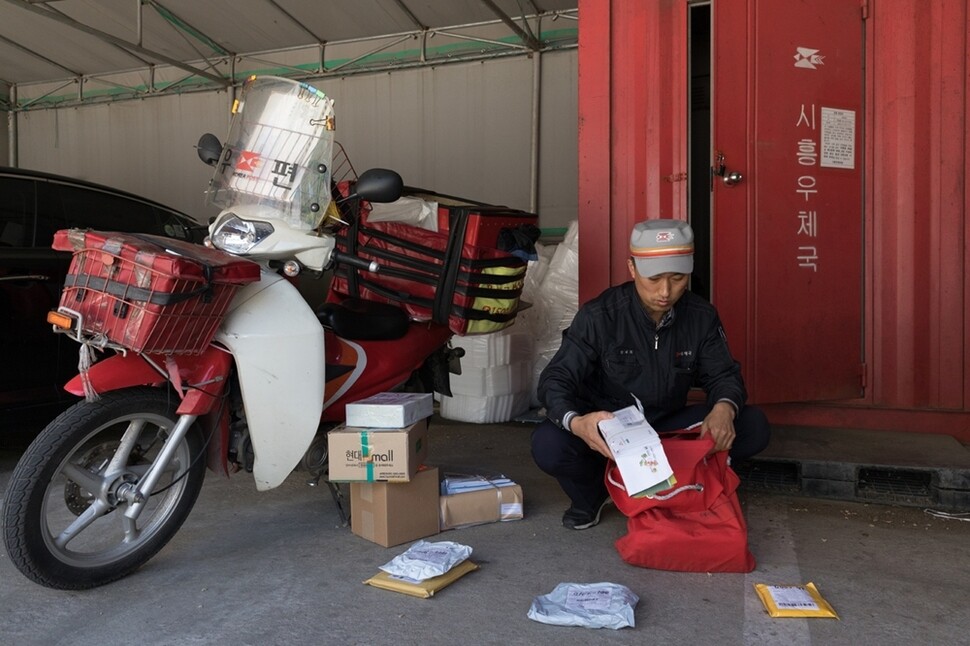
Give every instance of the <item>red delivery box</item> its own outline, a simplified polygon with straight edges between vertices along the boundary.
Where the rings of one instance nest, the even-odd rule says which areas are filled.
[[[437,220],[438,231],[460,236],[466,244],[481,247],[500,248],[500,239],[504,230],[511,230],[525,226],[537,227],[538,219],[537,214],[502,206],[492,205],[457,197],[437,193],[423,189],[409,189],[406,195],[430,202],[434,202],[438,205]]]
[[[209,345],[238,286],[259,280],[260,269],[257,264],[223,252],[184,241],[151,235],[69,229],[56,232],[52,247],[57,250],[74,252],[60,301],[60,310],[77,315],[80,331],[87,337],[101,337],[114,344],[136,352],[168,354],[199,354]]]
[[[429,320],[448,325],[455,334],[464,335],[491,333],[513,324],[517,313],[527,265],[520,258],[493,248],[467,244],[458,231],[436,232],[395,221],[369,222],[363,214],[344,234],[337,237],[338,248],[345,252],[378,263],[381,269],[375,275],[346,265],[338,266],[331,287],[332,291],[338,294],[398,304],[415,320]]]

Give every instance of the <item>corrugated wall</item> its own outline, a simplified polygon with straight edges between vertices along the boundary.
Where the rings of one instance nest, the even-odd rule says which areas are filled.
[[[230,101],[225,91],[155,97],[149,100],[120,102],[79,107],[23,112],[18,115],[19,167],[62,174],[104,184],[145,196],[183,211],[200,220],[216,213],[204,208],[204,192],[212,171],[200,161],[194,148],[202,132],[213,132],[223,139],[227,130]]]
[[[968,151],[970,143],[967,115],[970,69],[968,65],[968,0],[879,0],[870,2],[869,78],[872,104],[871,141],[870,240],[869,283],[871,291],[870,366],[872,404],[897,408],[970,410],[970,292],[968,252]]]
[[[580,115],[579,130],[580,256],[584,259],[580,277],[580,303],[594,297],[604,286],[628,280],[625,257],[633,224],[648,217],[682,217],[680,210],[685,202],[686,182],[676,179],[675,174],[686,166],[686,50],[685,46],[686,2],[673,0],[640,1],[606,0],[580,0]]]
[[[530,57],[515,57],[472,63],[325,79],[314,83],[336,100],[337,136],[359,172],[375,165],[399,170],[408,185],[529,210],[532,187],[531,151],[533,108],[533,80],[536,67]],[[193,148],[203,131],[226,136],[230,101],[226,92],[203,92],[146,99],[21,113],[18,118],[20,166],[80,177],[142,194],[202,218],[214,214],[203,206],[203,191],[212,172],[198,160]],[[577,216],[576,49],[541,54],[540,133],[540,170],[545,162],[554,172],[540,171],[538,206],[542,228],[566,227]]]

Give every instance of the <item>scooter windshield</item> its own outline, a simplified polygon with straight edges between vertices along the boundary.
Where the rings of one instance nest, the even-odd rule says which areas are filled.
[[[226,210],[251,205],[256,208],[239,209],[251,213],[257,213],[260,220],[281,220],[291,229],[312,230],[320,224],[331,201],[331,168],[334,133],[333,101],[322,92],[305,83],[274,76],[251,76],[244,85],[239,98],[235,101],[229,135],[207,193],[208,202]]]

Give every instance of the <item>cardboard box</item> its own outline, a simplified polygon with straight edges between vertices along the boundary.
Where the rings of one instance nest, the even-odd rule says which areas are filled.
[[[351,529],[354,534],[383,546],[388,547],[434,535],[439,532],[439,488],[437,468],[421,469],[409,483],[352,483],[350,487],[351,517]]]
[[[520,485],[507,486],[440,496],[440,526],[442,530],[452,529],[493,522],[523,519],[523,494]]]
[[[393,429],[340,426],[328,432],[329,470],[329,481],[336,482],[409,482],[427,457],[427,420],[423,419],[405,428]]]
[[[433,398],[431,393],[410,393],[384,392],[346,405],[346,425],[352,427],[389,428],[404,428],[433,414]]]

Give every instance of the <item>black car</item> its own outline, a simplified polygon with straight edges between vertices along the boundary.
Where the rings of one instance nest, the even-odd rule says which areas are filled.
[[[8,413],[42,405],[64,406],[74,399],[61,388],[77,371],[77,343],[54,332],[46,321],[47,312],[56,309],[71,254],[50,249],[54,231],[74,227],[108,231],[151,233],[200,243],[206,229],[185,214],[139,196],[96,184],[41,172],[0,167],[0,412],[0,418],[9,418]],[[0,422],[0,435],[7,428]]]

